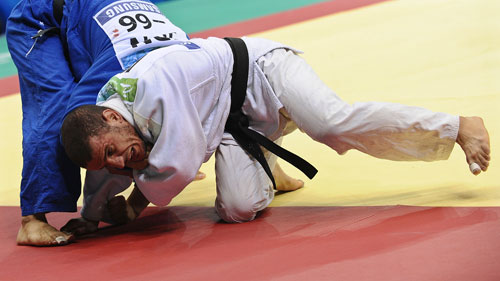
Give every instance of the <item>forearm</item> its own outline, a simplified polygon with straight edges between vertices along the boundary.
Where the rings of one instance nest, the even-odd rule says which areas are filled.
[[[132,179],[125,176],[114,175],[109,173],[107,170],[103,169],[98,171],[87,171],[85,180],[84,193],[84,202],[81,214],[85,219],[95,221],[103,221],[108,223],[112,223],[107,207],[108,201],[115,197],[115,195],[121,192],[130,186]]]
[[[137,185],[134,184],[134,188],[132,192],[127,199],[127,202],[133,211],[135,218],[139,216],[142,212],[149,204],[150,202],[144,196],[137,186]]]

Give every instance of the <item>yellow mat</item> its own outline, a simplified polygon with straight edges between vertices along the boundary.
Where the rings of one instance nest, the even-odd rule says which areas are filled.
[[[372,158],[355,151],[340,156],[325,146],[314,142],[299,131],[285,138],[283,146],[311,161],[320,171],[314,180],[306,180],[306,187],[297,191],[278,195],[271,206],[370,205],[391,205],[398,204],[431,206],[500,206],[500,178],[497,160],[500,156],[496,148],[500,132],[500,17],[500,1],[492,0],[460,1],[446,0],[386,1],[377,5],[316,19],[253,35],[280,41],[305,51],[304,56],[328,85],[340,96],[348,102],[375,100],[403,103],[464,116],[478,115],[483,117],[489,130],[492,147],[492,161],[488,172],[476,177],[469,173],[462,150],[456,146],[449,160],[429,163],[419,162],[394,162]],[[3,151],[0,163],[0,205],[17,205],[21,166],[21,108],[19,95],[0,98],[0,130],[4,132],[0,142]],[[209,175],[206,180],[193,183],[173,201],[173,205],[212,206],[215,199],[215,179],[212,159],[201,168]],[[279,162],[291,175],[305,179],[300,173],[285,163]]]

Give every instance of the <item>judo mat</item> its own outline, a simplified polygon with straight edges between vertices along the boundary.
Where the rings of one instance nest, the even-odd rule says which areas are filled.
[[[497,145],[500,132],[500,35],[499,2],[494,0],[429,0],[373,1],[365,0],[307,1],[251,1],[236,4],[228,0],[212,1],[185,0],[160,2],[159,6],[172,21],[195,37],[220,36],[255,36],[279,41],[304,51],[304,57],[322,78],[340,97],[349,102],[373,100],[402,103],[465,116],[482,115],[489,130],[492,152],[489,171],[476,177],[469,173],[462,150],[456,146],[449,160],[434,162],[394,162],[376,159],[355,151],[340,156],[325,146],[314,142],[298,131],[284,139],[283,146],[304,157],[320,170],[314,180],[308,180],[292,167],[280,162],[289,175],[305,180],[305,188],[293,192],[278,193],[271,206],[254,221],[242,224],[225,224],[214,214],[215,180],[212,160],[202,166],[208,178],[191,184],[166,208],[149,207],[138,220],[128,225],[116,227],[101,225],[101,230],[65,247],[46,248],[15,246],[15,238],[20,225],[19,188],[21,168],[21,107],[14,67],[7,52],[4,36],[0,38],[0,120],[2,156],[0,162],[0,280],[297,280],[460,280],[500,281],[500,181]],[[48,214],[49,221],[57,228],[78,214]]]
[[[88,236],[69,246],[47,248],[19,247],[14,244],[15,233],[8,230],[17,228],[18,208],[6,207],[2,209],[0,238],[3,242],[0,268],[3,280],[239,280],[439,280],[500,280],[498,261],[500,257],[500,245],[498,241],[500,208],[458,208],[391,206],[367,207],[276,207],[267,209],[256,221],[242,224],[221,223],[211,207],[178,207],[148,208],[143,216],[129,225],[114,227],[104,227],[101,231]],[[71,216],[58,214],[48,217],[59,227]]]

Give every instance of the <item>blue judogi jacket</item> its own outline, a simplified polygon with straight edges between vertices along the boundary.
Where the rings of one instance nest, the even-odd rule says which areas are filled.
[[[63,118],[66,113],[79,106],[87,104],[95,104],[97,95],[101,87],[114,75],[124,70],[151,50],[188,40],[187,35],[163,16],[157,7],[148,0],[64,0],[60,21],[54,14],[53,0],[22,0],[14,7],[8,21],[6,34],[10,53],[18,69],[23,110],[23,169],[21,187],[21,206],[23,215],[45,212],[75,211],[81,188],[79,168],[68,160],[59,141],[59,132]],[[52,30],[41,35],[40,30]]]

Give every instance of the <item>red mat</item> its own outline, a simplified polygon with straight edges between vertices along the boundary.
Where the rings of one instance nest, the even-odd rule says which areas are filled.
[[[107,227],[68,246],[60,247],[38,247],[16,246],[15,241],[20,215],[18,207],[0,207],[0,280],[9,280],[357,280],[383,280],[500,281],[500,208],[442,208],[395,206],[381,207],[271,207],[253,222],[241,224],[226,224],[219,221],[212,208],[186,207],[148,208],[142,217],[127,226]],[[52,214],[48,219],[58,228],[76,214]]]

